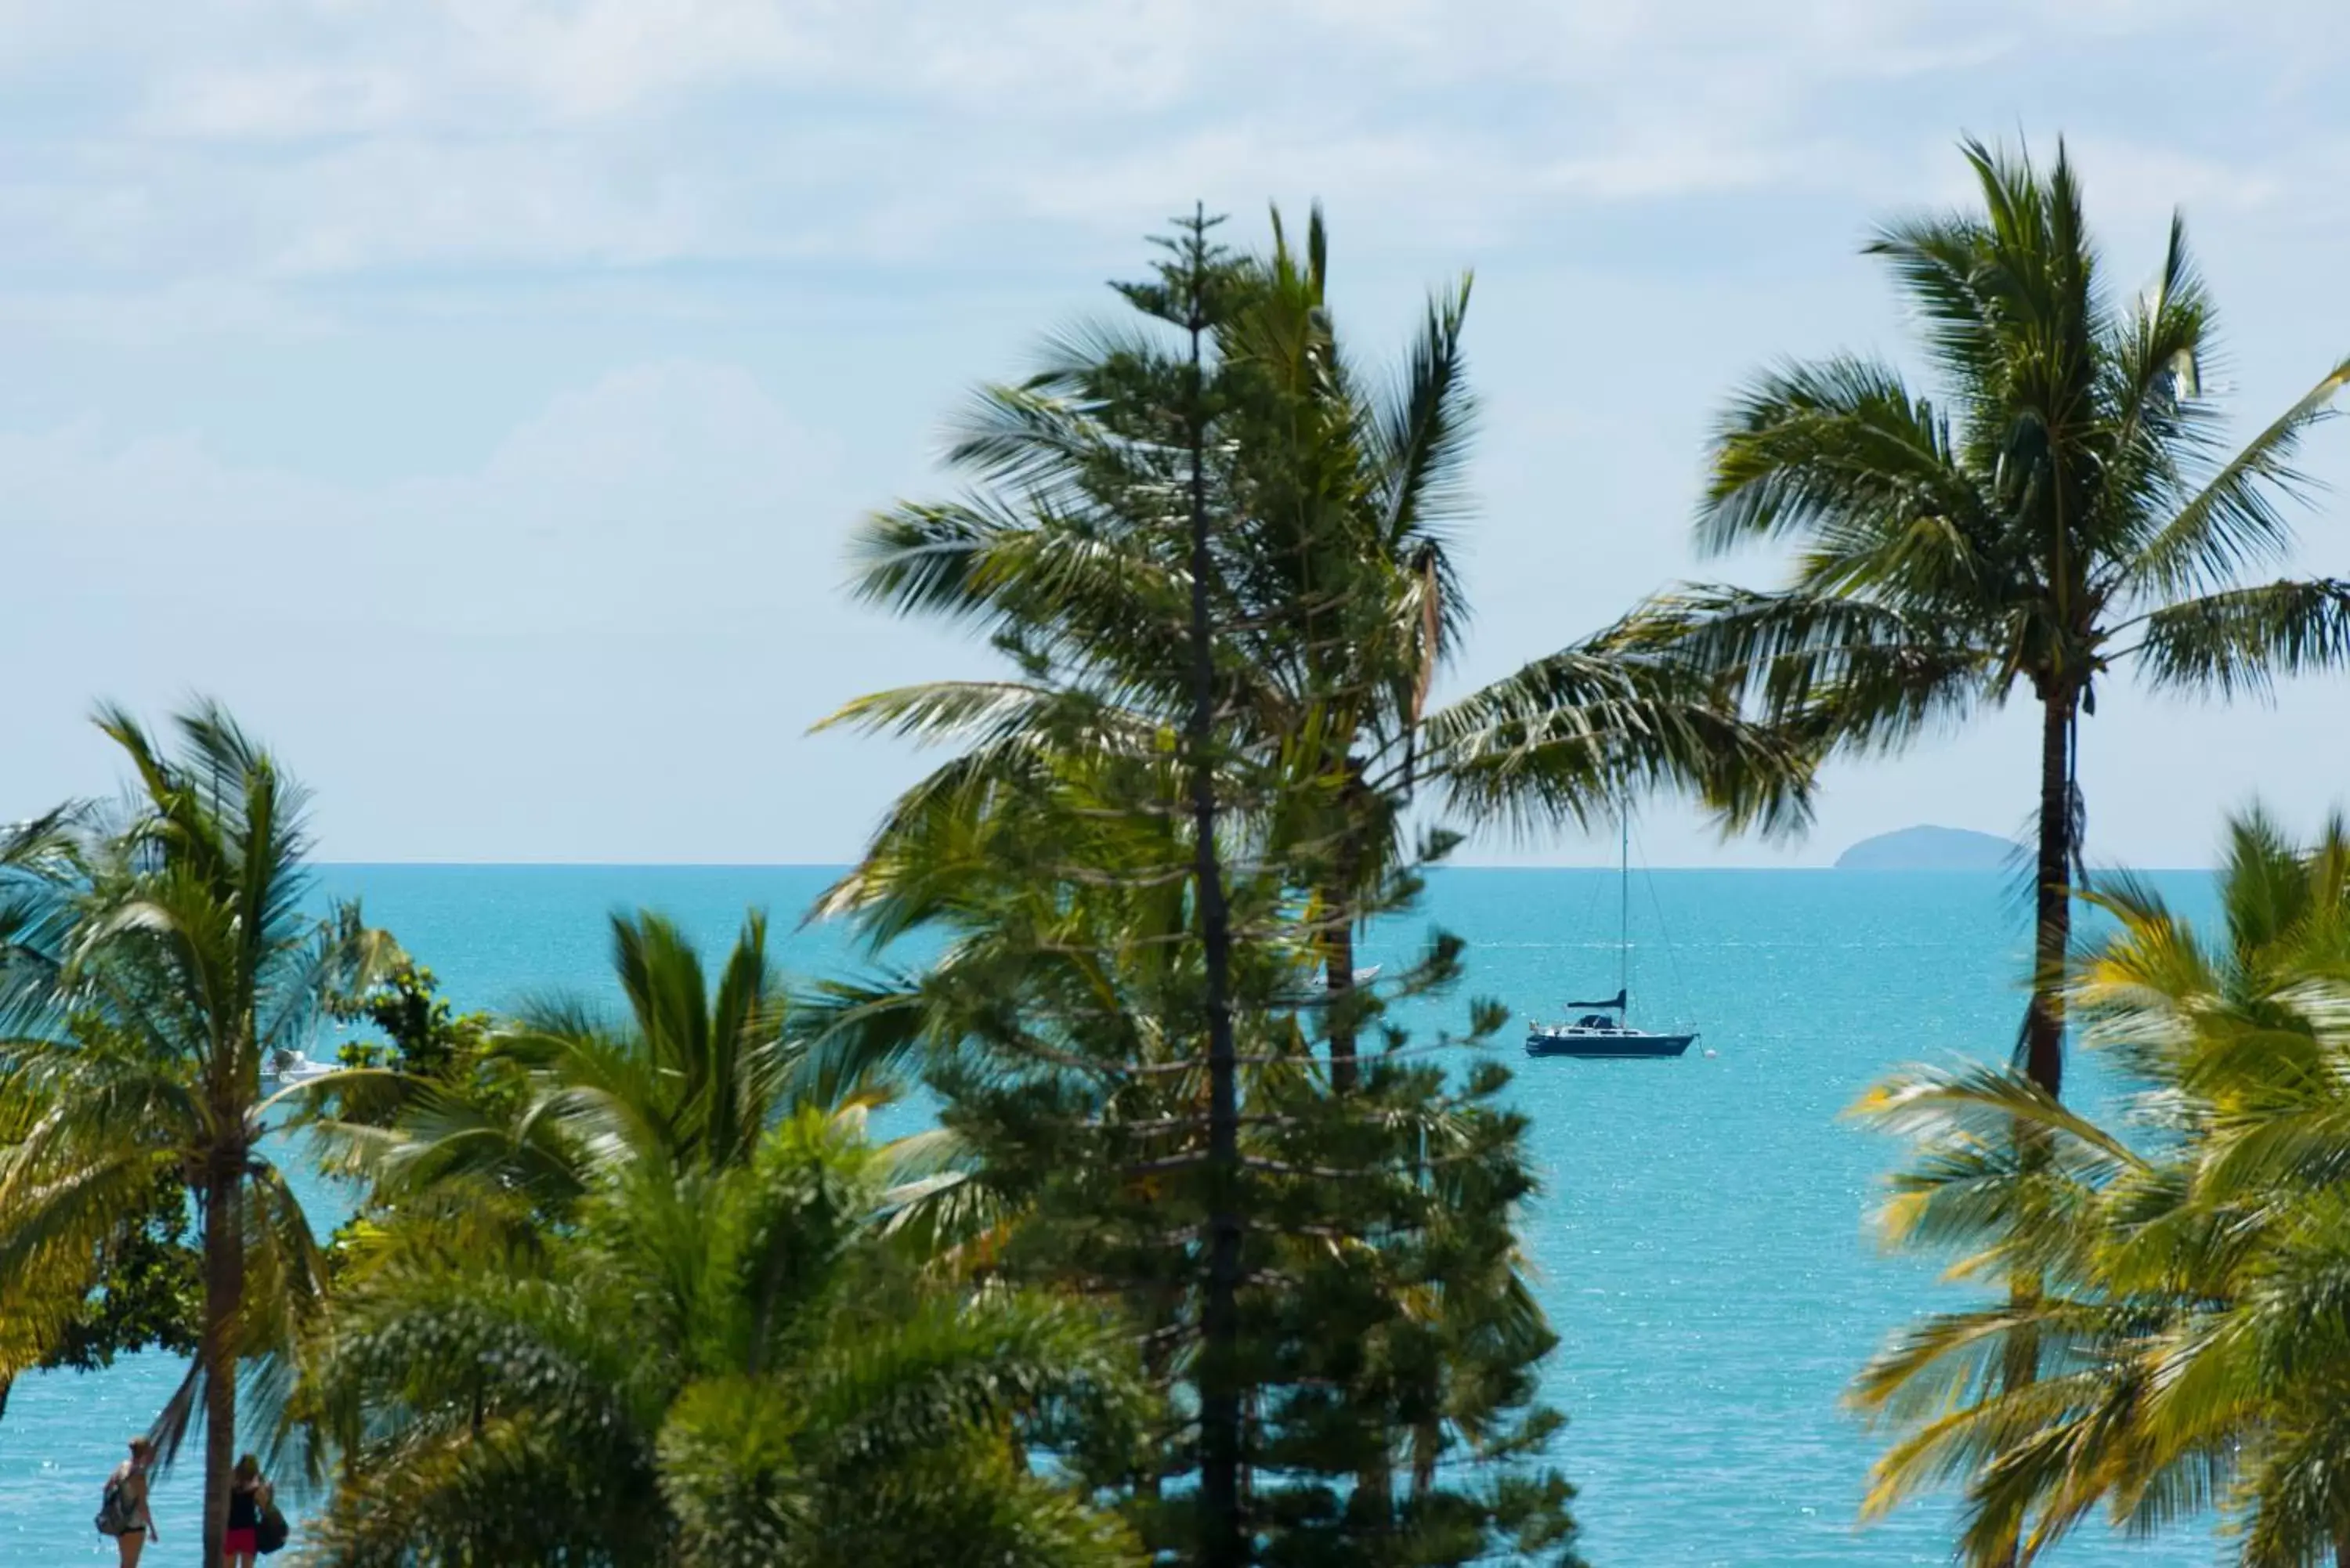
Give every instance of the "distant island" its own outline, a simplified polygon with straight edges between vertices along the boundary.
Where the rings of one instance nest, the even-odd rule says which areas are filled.
[[[1880,870],[2000,870],[2010,865],[2016,846],[2008,839],[1976,831],[1932,826],[1917,826],[1866,838],[1851,846],[1834,862],[1837,869]]]

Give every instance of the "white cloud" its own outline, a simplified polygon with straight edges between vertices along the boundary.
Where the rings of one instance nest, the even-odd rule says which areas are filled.
[[[798,738],[807,724],[858,691],[940,668],[941,639],[845,605],[841,538],[856,504],[827,439],[799,425],[749,375],[726,366],[671,361],[617,371],[559,397],[469,471],[379,484],[336,483],[226,460],[191,437],[117,439],[91,424],[0,435],[0,472],[11,476],[7,566],[20,586],[0,627],[0,669],[56,670],[11,717],[12,740],[36,742],[7,769],[0,817],[102,785],[104,757],[77,744],[74,708],[101,695],[156,711],[194,691],[219,695],[281,746],[327,804],[329,853],[348,857],[821,859],[846,852],[901,779],[885,747],[849,770],[814,766],[825,747]]]
[[[704,632],[730,618],[765,614],[784,587],[836,582],[842,493],[827,442],[798,427],[745,373],[732,368],[673,362],[620,370],[567,395],[511,433],[478,470],[376,486],[342,485],[225,462],[188,436],[111,441],[89,423],[47,432],[0,435],[0,471],[11,475],[14,554],[33,577],[104,587],[109,597],[234,628],[318,615],[399,632],[525,633],[607,626]],[[813,575],[805,569],[809,544],[820,554]]]
[[[1477,376],[1493,412],[1474,477],[1492,505],[1472,545],[1479,670],[1492,675],[1689,569],[1680,533],[1708,410],[1745,369],[1774,355],[1901,342],[1878,276],[1851,254],[1872,217],[1963,192],[1955,133],[2069,135],[2118,267],[2150,265],[2162,213],[2183,201],[2241,345],[2247,409],[2281,405],[2345,336],[2327,314],[2321,266],[2350,234],[2350,156],[2330,96],[2350,47],[2342,18],[2307,0],[2226,13],[2176,0],[1732,3],[1729,0],[181,0],[1,1],[0,343],[18,372],[0,398],[7,567],[57,587],[0,624],[0,663],[75,650],[72,679],[31,699],[66,711],[13,727],[44,760],[14,780],[39,799],[89,782],[44,773],[90,692],[158,704],[195,685],[227,695],[328,786],[342,853],[818,857],[844,855],[896,775],[843,742],[785,742],[847,692],[957,667],[938,643],[839,603],[841,523],[882,495],[929,491],[919,438],[969,380],[1016,369],[1021,344],[1137,260],[1136,238],[1199,195],[1253,237],[1265,199],[1330,203],[1349,314],[1384,348],[1427,279],[1478,266]],[[2013,778],[2002,732],[1838,792],[1853,832],[1993,796]],[[2204,844],[2209,823],[2168,797],[2101,817],[2124,842]],[[2167,768],[2166,734],[2115,715],[2098,750],[2125,773]],[[421,701],[431,734],[405,750],[369,731],[369,704]],[[2236,752],[2198,767],[2257,758],[2261,717],[2228,715]],[[2213,772],[2195,800],[2241,787]]]
[[[811,257],[941,258],[1037,220],[1124,236],[1193,193],[1247,209],[1270,192],[1307,190],[1377,206],[1394,230],[1494,238],[1582,206],[1915,180],[1954,127],[2100,130],[2085,67],[2132,73],[2131,47],[2166,55],[2173,78],[2231,61],[2267,113],[2293,122],[2317,88],[2311,56],[2342,57],[2340,31],[2315,30],[2255,73],[2241,29],[2168,0],[2116,0],[2056,14],[2024,0],[1960,9],[1926,0],[1816,0],[1770,7],[1703,0],[1627,6],[1594,1],[1017,0],[983,7],[928,0],[186,0],[157,22],[151,7],[96,0],[64,17],[18,9],[0,47],[0,77],[43,83],[17,155],[0,161],[0,211],[20,245],[8,291],[44,296],[77,270],[149,297],[321,278],[521,268],[556,273]],[[2221,127],[2186,120],[2116,182],[2179,180],[2220,200],[2340,206],[2331,182],[2296,152],[2250,165]]]

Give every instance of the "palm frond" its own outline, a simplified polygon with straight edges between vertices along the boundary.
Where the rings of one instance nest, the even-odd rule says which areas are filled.
[[[1874,752],[1902,745],[1932,724],[1955,724],[2002,693],[2002,660],[1957,620],[1865,599],[1799,589],[1769,593],[1716,585],[1692,585],[1639,607],[1610,634],[1615,642],[1679,661],[1721,683],[1725,693],[1757,703],[1763,717],[1806,742]]]
[[[2158,686],[2180,690],[2211,690],[2225,695],[2268,692],[2277,676],[2337,667],[2350,657],[2350,581],[2314,578],[2224,590],[2168,606],[2148,615],[2138,658],[2148,680]]]
[[[1442,545],[1448,527],[1466,508],[1465,459],[1475,432],[1475,404],[1468,390],[1463,336],[1473,278],[1464,275],[1456,285],[1430,298],[1422,326],[1388,396],[1373,410],[1366,429],[1370,467],[1377,478],[1378,504],[1388,550],[1404,555],[1419,541]]]
[[[2293,532],[2275,502],[2306,495],[2310,483],[2292,463],[2307,431],[2331,415],[2334,398],[2350,379],[2350,359],[2344,359],[2277,419],[2240,449],[2143,544],[2123,567],[2130,591],[2166,601],[2223,589],[2248,567],[2275,560],[2289,548]],[[2144,350],[2148,359],[2168,349],[2173,358],[2186,348],[2156,339]]]
[[[1616,651],[1614,633],[1539,660],[1432,715],[1426,726],[1428,750],[1454,805],[1479,819],[1506,819],[1526,829],[1612,817],[1632,787],[1679,789],[1714,807],[1729,826],[1791,830],[1807,819],[1813,758],[1786,731],[1750,721],[1711,687],[1672,662]]]
[[[1835,541],[1823,551],[1851,562],[1845,571],[1856,576],[1861,562],[1927,558],[1938,576],[1963,581],[1985,569],[1973,552],[1989,524],[1985,500],[1958,463],[1947,421],[1929,403],[1914,398],[1891,369],[1860,360],[1836,359],[1773,371],[1741,395],[1717,427],[1697,532],[1700,547],[1717,554],[1747,540],[1812,535]]]

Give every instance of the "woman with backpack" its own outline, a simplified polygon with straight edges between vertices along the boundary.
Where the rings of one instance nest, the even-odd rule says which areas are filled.
[[[136,1568],[147,1542],[160,1539],[150,1509],[148,1473],[155,1455],[151,1443],[143,1436],[130,1439],[130,1458],[113,1470],[105,1485],[96,1527],[100,1532],[113,1537],[117,1541],[120,1568]]]
[[[230,1568],[254,1568],[257,1555],[265,1549],[260,1539],[265,1521],[273,1512],[274,1488],[262,1475],[256,1455],[247,1453],[239,1459],[234,1473],[223,1549]]]

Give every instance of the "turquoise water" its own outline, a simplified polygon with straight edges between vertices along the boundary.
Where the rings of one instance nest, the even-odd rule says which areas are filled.
[[[1874,1439],[1836,1405],[1845,1379],[1888,1331],[1936,1293],[1928,1270],[1876,1254],[1862,1219],[1889,1147],[1837,1121],[1837,1113],[1889,1064],[2006,1050],[2020,1010],[2021,918],[2001,877],[1970,874],[1659,872],[1633,885],[1636,1021],[1696,1023],[1704,1035],[1690,1057],[1666,1063],[1523,1062],[1506,1043],[1549,1181],[1525,1228],[1545,1306],[1565,1339],[1548,1373],[1548,1395],[1573,1417],[1558,1457],[1580,1488],[1586,1554],[1602,1568],[1948,1563],[1947,1509],[1929,1502],[1862,1532],[1853,1519]],[[608,994],[603,914],[636,902],[665,909],[710,944],[728,940],[750,903],[775,911],[785,964],[799,974],[840,972],[854,958],[834,932],[789,929],[828,874],[814,869],[335,867],[328,877],[433,969],[462,1006],[498,1006],[550,988]],[[1614,988],[1615,877],[1609,872],[1455,869],[1433,877],[1425,916],[1371,935],[1363,961],[1401,961],[1427,923],[1444,924],[1470,941],[1468,985],[1451,1003],[1424,1003],[1416,1025],[1462,1021],[1467,994],[1500,996],[1521,1016]],[[147,1356],[99,1375],[38,1376],[19,1384],[0,1427],[0,1565],[112,1560],[90,1526],[99,1480],[177,1380],[176,1364]],[[2089,1532],[2053,1560],[2070,1568],[2209,1563],[2213,1544],[2199,1528],[2146,1543]],[[162,1544],[148,1563],[193,1563],[197,1512],[192,1464],[157,1487]],[[2182,902],[2206,897],[2200,877],[2174,882]],[[2078,1096],[2098,1094],[2094,1065],[2082,1066]]]

